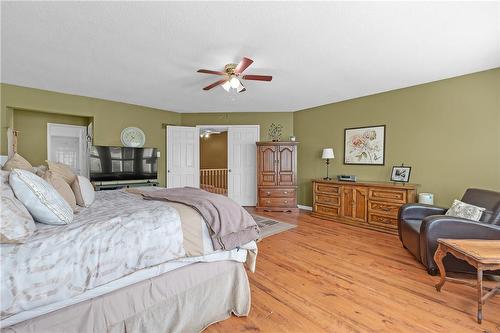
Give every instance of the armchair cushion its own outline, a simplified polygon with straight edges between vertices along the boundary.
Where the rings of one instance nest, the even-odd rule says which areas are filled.
[[[500,226],[493,225],[475,222],[467,219],[442,215],[434,215],[424,218],[420,227],[420,260],[429,270],[433,270],[437,268],[433,258],[435,252],[437,248],[437,238],[463,239],[473,239],[500,240]],[[463,261],[452,258],[446,258],[445,265],[448,270],[458,272],[469,272],[474,270]]]

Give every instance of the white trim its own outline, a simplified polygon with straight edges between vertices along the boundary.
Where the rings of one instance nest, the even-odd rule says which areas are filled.
[[[301,209],[309,211],[312,211],[312,207],[310,206],[301,205],[297,205],[298,208]]]

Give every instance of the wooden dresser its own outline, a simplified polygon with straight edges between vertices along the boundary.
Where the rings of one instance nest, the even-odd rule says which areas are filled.
[[[318,180],[313,180],[313,216],[323,218],[390,233],[397,234],[397,220],[399,208],[404,204],[415,202],[416,198],[416,185],[412,184],[398,184],[386,182],[349,182]]]
[[[257,191],[258,197],[257,210],[276,211],[289,211],[294,212],[298,211],[297,204],[297,146],[298,142],[257,142]]]

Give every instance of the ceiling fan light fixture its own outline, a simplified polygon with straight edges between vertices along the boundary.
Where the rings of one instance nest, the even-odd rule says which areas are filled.
[[[241,84],[241,83],[236,76],[233,76],[229,81],[231,87],[235,89],[237,89]]]
[[[228,92],[229,92],[231,88],[231,84],[230,81],[226,81],[223,85],[222,83],[222,86],[224,89],[225,90]]]

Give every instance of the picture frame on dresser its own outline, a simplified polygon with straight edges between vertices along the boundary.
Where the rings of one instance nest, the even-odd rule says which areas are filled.
[[[344,129],[344,165],[368,165],[385,166],[386,125],[378,125],[374,126],[370,126],[349,128]]]

